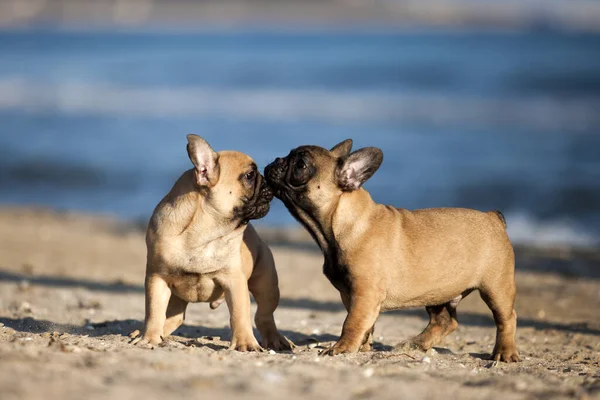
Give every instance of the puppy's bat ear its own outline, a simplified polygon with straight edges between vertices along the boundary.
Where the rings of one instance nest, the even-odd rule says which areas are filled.
[[[196,183],[200,186],[206,186],[211,187],[215,185],[219,178],[219,172],[220,172],[218,160],[219,156],[204,139],[199,136],[192,134],[187,135],[188,142],[187,147],[188,156],[194,165],[195,171]]]
[[[338,160],[338,165],[336,171],[336,177],[338,185],[343,191],[351,191],[356,190],[362,186],[379,168],[383,160],[383,153],[380,149],[372,147],[367,147],[356,151],[347,156],[343,157]]]
[[[353,143],[352,139],[347,139],[343,141],[334,146],[330,151],[334,156],[334,157],[338,158],[349,155],[353,144]]]

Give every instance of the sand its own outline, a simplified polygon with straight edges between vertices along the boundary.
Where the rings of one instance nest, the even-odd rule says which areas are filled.
[[[114,398],[272,398],[298,399],[387,398],[491,398],[514,399],[545,398],[600,398],[600,252],[590,250],[517,248],[518,292],[516,307],[519,317],[517,340],[522,362],[515,364],[493,363],[487,359],[493,346],[495,331],[491,314],[477,294],[470,295],[458,308],[459,329],[427,355],[419,351],[393,352],[393,346],[419,333],[428,323],[425,310],[404,310],[382,314],[376,326],[374,352],[321,358],[317,353],[337,340],[345,314],[337,292],[321,273],[322,258],[302,230],[260,230],[272,245],[280,277],[282,301],[275,315],[279,328],[298,345],[293,353],[241,353],[227,350],[229,335],[227,308],[211,311],[206,303],[190,305],[185,325],[154,351],[131,346],[128,333],[142,327],[144,311],[143,283],[145,255],[144,234],[139,225],[101,217],[23,208],[1,208],[0,213],[0,396],[3,400],[45,398],[77,399]]]

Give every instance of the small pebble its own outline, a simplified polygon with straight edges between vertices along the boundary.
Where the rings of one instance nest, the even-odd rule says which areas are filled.
[[[4,324],[2,323],[0,323],[0,327],[4,327]]]
[[[268,349],[268,354],[273,355],[277,353],[273,350],[271,349],[270,349],[269,351]]]
[[[26,291],[31,288],[29,287],[31,286],[29,280],[25,279],[24,279],[20,281],[18,285],[18,289],[21,291]]]
[[[320,330],[316,328],[316,330],[315,328],[312,332],[313,335],[317,335],[320,334]]]
[[[430,364],[431,362],[431,358],[427,356],[424,356],[421,361],[423,363]]]
[[[19,306],[19,311],[26,313],[28,313],[32,311],[32,307],[30,303],[25,301],[26,302],[22,302]]]
[[[430,357],[434,357],[437,353],[437,351],[433,348],[429,348],[431,349],[427,350],[425,354]]]
[[[372,368],[367,368],[367,369],[363,371],[363,373],[364,377],[368,378],[372,377],[374,373],[374,369]]]

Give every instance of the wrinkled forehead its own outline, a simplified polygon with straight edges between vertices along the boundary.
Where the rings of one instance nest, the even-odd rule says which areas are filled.
[[[336,158],[332,155],[330,151],[322,147],[306,145],[307,146],[301,146],[293,150],[290,154],[290,162],[300,157],[302,158],[312,172],[310,182],[316,184],[328,181],[332,178],[337,162]]]
[[[316,160],[323,158],[331,158],[331,153],[327,149],[317,146],[308,145],[304,145],[296,148],[291,151],[289,155],[290,157],[301,156],[305,156],[311,159]]]
[[[256,166],[252,158],[246,154],[240,152],[234,151],[220,151],[219,154],[219,163],[221,167],[221,174],[231,172],[231,173],[235,172],[239,173],[241,169],[242,170],[249,170],[254,166]]]

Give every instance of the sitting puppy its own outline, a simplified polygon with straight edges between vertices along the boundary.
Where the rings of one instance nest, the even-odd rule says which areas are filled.
[[[339,341],[325,353],[331,355],[371,350],[373,327],[381,311],[410,307],[425,306],[430,318],[429,326],[411,342],[426,351],[457,328],[456,308],[460,301],[476,288],[492,311],[497,328],[496,343],[491,358],[507,362],[518,361],[515,339],[516,327],[516,314],[513,308],[516,292],[514,273],[514,253],[506,232],[505,220],[500,212],[481,212],[469,209],[451,208],[427,209],[411,211],[375,203],[367,191],[360,187],[378,170],[383,158],[382,150],[375,148],[364,148],[351,153],[352,140],[346,140],[330,150],[315,146],[303,146],[293,149],[286,158],[278,158],[265,169],[265,178],[291,213],[310,233],[324,254],[323,272],[339,292],[348,312]]]
[[[291,350],[291,345],[277,330],[273,315],[279,301],[278,279],[271,251],[247,221],[266,216],[273,196],[250,156],[232,151],[215,152],[203,138],[188,134],[187,152],[195,168],[185,172],[155,209],[147,231],[147,265],[145,282],[146,310],[144,334],[132,343],[156,345],[183,323],[186,308],[189,302],[210,302],[211,308],[215,308],[225,299],[229,309],[232,333],[231,348],[241,351],[257,351],[262,350],[253,334],[250,312],[249,290],[257,303],[255,322],[261,336],[263,347],[278,350]]]

